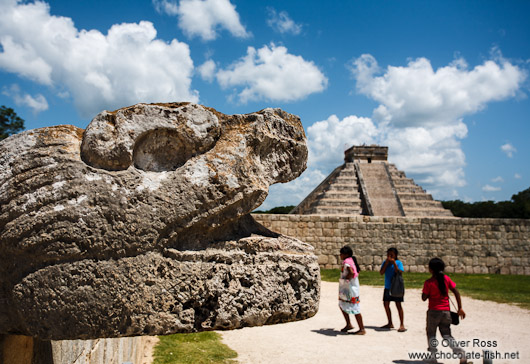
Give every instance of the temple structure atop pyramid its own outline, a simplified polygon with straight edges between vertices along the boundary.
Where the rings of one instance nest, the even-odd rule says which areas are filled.
[[[389,216],[411,216],[452,217],[450,210],[444,208],[440,201],[436,201],[410,178],[407,178],[404,172],[397,169],[395,165],[388,162],[388,147],[373,145],[369,146],[353,146],[345,151],[345,163],[337,168],[304,199],[297,207],[292,210],[290,214],[347,215]]]

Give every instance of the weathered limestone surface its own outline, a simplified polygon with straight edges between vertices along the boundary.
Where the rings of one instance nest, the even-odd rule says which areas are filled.
[[[311,246],[298,240],[270,232],[247,215],[264,201],[270,184],[295,179],[305,168],[307,150],[304,132],[299,119],[278,109],[267,109],[247,115],[225,115],[197,104],[141,104],[98,115],[85,130],[66,125],[32,130],[10,137],[0,143],[0,327],[0,333],[29,335],[52,340],[163,334],[268,324],[306,318],[317,313],[319,293],[319,275],[317,259]]]
[[[499,219],[424,217],[398,217],[311,215],[291,215],[253,214],[256,221],[275,231],[295,237],[313,245],[322,268],[340,268],[339,249],[345,245],[350,245],[363,270],[379,270],[382,262],[386,257],[386,250],[392,246],[397,247],[406,271],[417,272],[428,272],[428,261],[435,256],[445,260],[447,273],[490,273],[530,275],[530,219]]]

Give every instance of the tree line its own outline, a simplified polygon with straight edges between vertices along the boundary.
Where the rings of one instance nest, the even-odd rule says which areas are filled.
[[[502,201],[498,202],[490,201],[484,201],[467,203],[460,200],[442,201],[442,205],[447,209],[450,209],[454,216],[460,217],[479,218],[513,218],[530,219],[530,187],[525,190],[513,195],[509,201]]]

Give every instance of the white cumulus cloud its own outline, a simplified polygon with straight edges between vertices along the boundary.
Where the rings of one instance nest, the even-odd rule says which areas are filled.
[[[294,22],[289,16],[287,12],[283,11],[277,13],[274,8],[268,8],[268,15],[267,24],[274,30],[278,32],[283,34],[288,33],[295,35],[301,34],[302,26]]]
[[[510,158],[513,158],[514,153],[518,150],[515,147],[509,143],[507,143],[503,145],[499,148]]]
[[[155,9],[158,13],[170,15],[175,16],[173,15],[178,15],[178,6],[176,2],[168,0],[152,0],[153,6],[154,4]]]
[[[378,120],[387,122],[399,127],[406,126],[421,126],[445,123],[454,123],[467,114],[474,113],[484,108],[488,102],[501,100],[515,96],[526,76],[525,72],[501,57],[495,60],[488,60],[472,69],[468,69],[466,62],[462,59],[457,59],[447,66],[434,70],[429,60],[424,57],[409,61],[408,66],[388,66],[381,77],[376,75],[381,70],[373,56],[366,54],[352,61],[351,70],[357,81],[357,90],[380,103],[374,114]]]
[[[341,119],[334,115],[325,120],[316,122],[307,129],[309,152],[308,170],[304,174],[314,176],[321,175],[326,176],[336,167],[343,163],[343,151],[352,145],[373,144],[389,146],[389,160],[437,198],[442,199],[458,198],[458,188],[466,184],[464,169],[466,161],[460,142],[468,135],[468,129],[462,118],[485,108],[487,103],[516,96],[527,76],[523,70],[496,54],[496,58],[470,69],[462,58],[434,71],[428,59],[421,58],[409,62],[407,66],[380,68],[374,56],[364,55],[354,60],[348,65],[357,83],[357,90],[379,103],[371,117],[348,116]],[[270,207],[282,205],[281,196],[288,200],[292,198],[289,184],[270,190],[276,194],[265,201],[279,201]],[[307,181],[309,192],[324,179]],[[488,192],[500,191],[500,187],[485,185],[482,190]],[[515,149],[509,143],[501,148],[507,153],[514,153]],[[495,182],[501,181],[496,177]]]
[[[370,118],[366,118],[354,116],[348,116],[341,120],[335,115],[331,115],[328,119],[316,122],[307,129],[307,133],[309,152],[309,166],[316,166],[323,170],[330,170],[338,166],[344,158],[344,151],[353,145],[358,145],[365,144],[369,145],[375,143],[379,138],[379,131]]]
[[[498,176],[496,177],[492,179],[491,178],[491,182],[496,183],[503,183],[504,181],[504,179],[500,176]]]
[[[516,179],[522,179],[522,176],[520,174],[516,173],[514,175],[515,180]]]
[[[0,68],[48,86],[63,94],[67,91],[71,96],[77,108],[84,117],[90,117],[105,109],[114,109],[139,102],[198,101],[198,93],[190,89],[193,66],[188,45],[175,40],[168,42],[156,39],[157,32],[152,23],[145,21],[138,23],[126,23],[113,25],[105,35],[97,30],[78,30],[70,18],[50,15],[50,6],[43,2],[26,3],[15,0],[2,0],[0,4],[0,11],[3,15],[0,24]]]
[[[203,40],[207,41],[216,39],[218,35],[218,30],[224,29],[230,32],[233,36],[241,38],[249,38],[251,35],[241,23],[240,18],[235,6],[228,0],[182,0],[178,3],[170,0],[152,0],[156,10],[160,13],[178,16],[178,27],[189,37],[199,37]]]
[[[482,191],[489,192],[496,192],[501,190],[501,188],[500,187],[492,186],[488,184],[486,184],[486,185],[482,187]]]
[[[283,184],[275,184],[269,187],[269,194],[267,198],[264,202],[258,209],[264,211],[279,206],[297,205],[319,184],[328,176],[317,169],[308,168],[303,174],[293,181]]]
[[[357,91],[380,103],[373,112],[372,118],[379,132],[379,143],[389,146],[389,159],[401,169],[413,175],[418,182],[440,198],[454,196],[455,188],[465,185],[465,156],[459,141],[466,137],[468,130],[463,121],[464,116],[474,113],[485,108],[488,102],[501,100],[516,96],[527,76],[526,72],[502,57],[497,53],[495,59],[488,60],[470,70],[464,59],[458,58],[446,66],[435,70],[428,59],[420,58],[409,61],[406,66],[389,66],[385,69],[381,68],[373,56],[366,54],[352,61],[349,65],[350,70],[355,79]]]
[[[252,47],[248,47],[246,55],[225,69],[219,70],[216,75],[217,80],[222,88],[235,87],[244,87],[238,94],[240,101],[244,103],[253,100],[263,99],[273,101],[293,101],[302,99],[313,93],[324,91],[327,86],[327,79],[313,62],[305,60],[301,57],[288,53],[287,47],[273,45],[266,45],[257,50]]]
[[[212,82],[213,81],[215,77],[216,65],[214,61],[212,60],[208,60],[198,67],[198,71],[202,78],[208,82]]]
[[[30,108],[36,114],[43,111],[47,110],[49,106],[47,100],[42,94],[38,94],[34,96],[28,94],[21,91],[19,85],[13,84],[8,88],[4,87],[2,94],[12,98],[17,106],[25,106]]]
[[[443,125],[427,127],[408,127],[404,128],[382,127],[381,144],[389,147],[389,160],[396,164],[398,168],[414,176],[416,182],[428,189],[430,193],[447,196],[454,196],[456,187],[461,187],[465,185],[465,179],[463,167],[465,166],[465,156],[460,144],[459,140],[467,135],[467,128],[464,123],[460,122],[453,125]]]

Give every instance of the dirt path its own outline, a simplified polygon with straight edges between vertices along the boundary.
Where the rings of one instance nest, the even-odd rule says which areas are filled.
[[[339,332],[345,323],[337,304],[338,283],[322,282],[320,309],[316,316],[307,320],[284,324],[222,332],[223,342],[239,353],[238,361],[242,364],[295,364],[342,363],[422,363],[422,360],[409,358],[410,353],[426,351],[425,325],[427,304],[421,301],[421,291],[416,289],[407,290],[404,303],[406,332],[382,331],[378,328],[386,323],[386,317],[382,303],[382,288],[378,287],[361,286],[361,309],[367,331],[366,336],[357,336]],[[478,355],[482,354],[483,349],[488,349],[503,355],[506,352],[514,355],[514,359],[495,359],[492,363],[530,363],[530,311],[510,305],[482,301],[464,297],[463,305],[468,317],[458,326],[452,326],[455,339],[464,341],[466,351]],[[398,323],[397,311],[392,303],[394,325]],[[457,359],[444,359],[440,363],[458,363]],[[447,354],[452,353],[448,347],[441,347],[440,351]],[[481,347],[489,342],[497,347]],[[474,363],[483,363],[481,359],[473,359]]]

